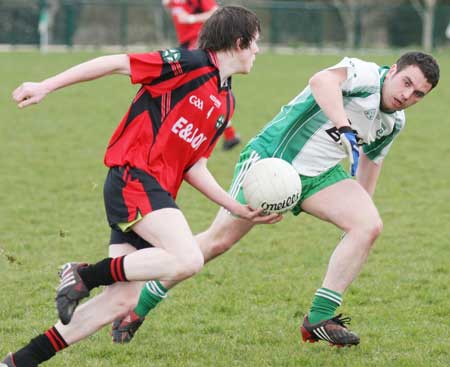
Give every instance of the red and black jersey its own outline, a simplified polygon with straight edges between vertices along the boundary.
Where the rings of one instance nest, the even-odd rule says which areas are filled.
[[[171,0],[168,5],[171,13],[178,41],[180,45],[184,45],[188,48],[195,48],[201,28],[203,24],[198,22],[199,23],[188,24],[179,22],[177,14],[181,9],[188,14],[197,14],[209,11],[218,6],[215,0]]]
[[[231,89],[231,77],[225,86],[221,86],[217,61],[214,53],[202,50],[169,49],[164,51],[142,54],[130,54],[131,76],[132,83],[142,84],[129,109],[111,138],[104,159],[106,166],[111,167],[128,165],[145,171],[156,178],[162,187],[175,198],[183,179],[184,173],[202,157],[208,158],[234,111],[234,99]]]

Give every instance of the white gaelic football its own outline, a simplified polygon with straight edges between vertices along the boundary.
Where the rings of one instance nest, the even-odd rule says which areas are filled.
[[[244,179],[243,184],[243,193],[246,200],[250,207],[254,209],[263,208],[266,213],[283,213],[294,207],[300,198],[302,187],[299,175],[290,163],[278,158],[265,158],[258,161],[251,166]]]

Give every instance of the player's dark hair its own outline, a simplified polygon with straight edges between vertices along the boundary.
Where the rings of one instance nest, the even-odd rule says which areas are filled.
[[[423,74],[427,80],[432,86],[433,89],[438,83],[440,75],[440,71],[439,66],[435,58],[430,55],[420,52],[415,51],[413,52],[408,52],[404,54],[398,59],[396,63],[397,67],[397,72],[402,71],[405,67],[413,65],[419,67]]]
[[[224,6],[215,11],[211,17],[203,24],[199,39],[199,48],[204,49],[208,49],[214,51],[226,51],[236,48],[236,41],[240,39],[240,47],[243,49],[248,48],[253,40],[260,31],[260,21],[254,13],[244,7],[234,6]]]

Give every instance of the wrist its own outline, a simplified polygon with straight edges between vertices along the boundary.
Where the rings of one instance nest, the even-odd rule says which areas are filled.
[[[352,128],[351,127],[352,124],[349,118],[348,117],[344,119],[338,119],[332,120],[333,125],[335,126],[338,131],[339,131],[342,129]]]
[[[44,88],[47,94],[57,89],[58,89],[58,87],[56,83],[50,78],[45,80],[40,83],[42,88]]]
[[[225,200],[221,202],[223,203],[217,203],[226,210],[232,213],[233,214],[239,211],[239,207],[240,203],[235,200],[230,196]]]
[[[353,132],[353,128],[352,130],[351,126],[347,125],[346,126],[342,126],[338,128],[338,132],[341,134],[351,132]]]
[[[348,119],[347,118],[348,125],[342,125],[338,127],[338,130],[340,134],[350,132],[354,132],[351,126],[351,121]]]

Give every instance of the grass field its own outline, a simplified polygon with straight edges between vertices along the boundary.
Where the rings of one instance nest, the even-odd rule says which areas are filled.
[[[117,347],[111,343],[108,328],[54,357],[47,366],[122,366],[139,367],[228,366],[377,366],[433,367],[450,365],[450,293],[449,289],[450,209],[450,127],[448,102],[450,98],[450,53],[439,53],[442,79],[436,90],[408,112],[407,128],[398,139],[385,163],[375,198],[384,223],[384,230],[360,276],[346,293],[341,311],[352,316],[352,328],[361,335],[361,345],[351,349],[330,348],[323,343],[305,345],[300,342],[298,327],[304,313],[308,310],[313,293],[320,284],[330,255],[340,236],[339,230],[306,215],[295,218],[289,214],[279,225],[258,227],[228,253],[207,266],[202,273],[170,292],[170,297],[153,312],[130,345]],[[104,217],[102,186],[106,171],[101,161],[108,139],[127,108],[136,90],[125,77],[115,76],[57,91],[41,104],[24,110],[17,109],[10,98],[11,91],[24,80],[37,81],[96,55],[89,53],[48,54],[28,53],[2,53],[0,57],[2,80],[0,87],[1,125],[0,142],[1,187],[0,196],[0,357],[17,349],[53,324],[56,319],[54,300],[58,265],[68,261],[96,261],[106,256],[109,231]],[[339,60],[339,55],[285,55],[263,54],[257,59],[253,74],[233,80],[237,106],[234,122],[244,140],[248,139],[303,87],[312,73]],[[179,194],[179,203],[195,232],[206,229],[218,209],[186,184]],[[239,151],[225,152],[218,149],[210,159],[210,169],[224,186],[228,186]],[[358,56],[384,64],[394,63],[397,55]]]

